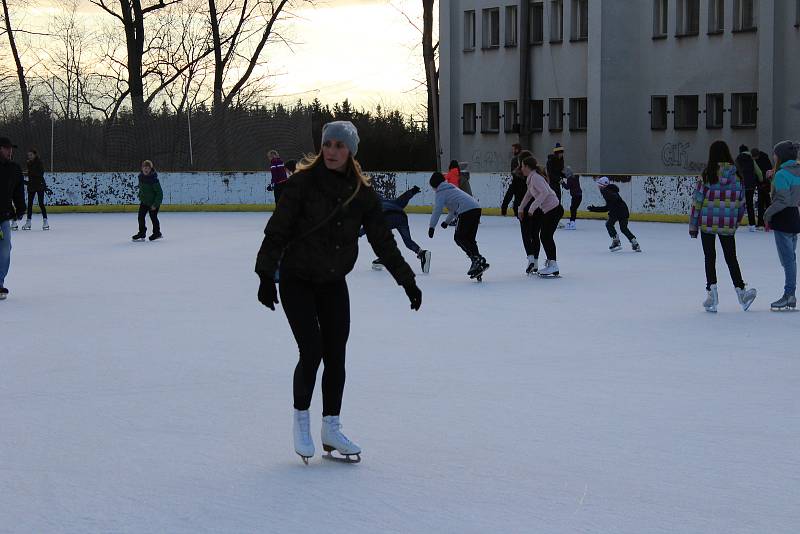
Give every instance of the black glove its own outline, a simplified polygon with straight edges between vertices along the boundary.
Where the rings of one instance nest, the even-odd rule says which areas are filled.
[[[411,190],[415,195],[421,192],[421,191],[420,187],[416,186],[413,186],[411,189]]]
[[[448,225],[446,221],[441,223],[441,227],[444,229],[447,229]]]
[[[501,208],[501,214],[502,216],[506,216],[507,214],[507,208]]]
[[[428,234],[429,238],[433,238],[434,236],[434,232],[435,230],[432,226],[430,229],[429,227]]]
[[[267,187],[267,191],[272,192],[274,188],[272,184],[268,184]]]
[[[591,205],[587,207],[588,211],[592,212],[596,212],[597,211],[597,207],[593,205]]]
[[[416,311],[420,309],[422,300],[422,292],[418,287],[413,279],[409,281],[404,283],[403,287],[409,299],[411,309]]]
[[[260,276],[260,284],[258,292],[258,301],[268,308],[273,311],[275,310],[275,304],[279,303],[276,284],[273,278],[268,276]]]

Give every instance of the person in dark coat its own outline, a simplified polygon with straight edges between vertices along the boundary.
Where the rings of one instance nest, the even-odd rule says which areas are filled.
[[[158,218],[158,214],[163,198],[163,190],[158,179],[158,175],[151,160],[145,160],[142,164],[141,171],[138,177],[139,185],[139,190],[138,197],[140,201],[138,216],[139,232],[131,238],[135,241],[139,241],[144,240],[147,231],[146,224],[146,216],[148,212],[153,226],[153,231],[148,240],[154,241],[163,237],[161,231],[160,222]]]
[[[408,217],[404,210],[411,199],[422,190],[417,186],[413,186],[412,188],[405,192],[395,199],[382,199],[382,207],[387,227],[391,230],[397,230],[401,237],[406,247],[414,253],[420,261],[422,271],[427,274],[430,268],[431,252],[420,247],[413,239],[411,235]],[[379,257],[372,262],[372,266],[374,270],[382,270],[383,264]],[[366,235],[366,230],[362,228],[360,236]]]
[[[746,145],[739,146],[739,154],[735,161],[735,165],[742,179],[745,192],[745,198],[748,218],[749,230],[752,232],[756,230],[756,222],[754,202],[754,197],[756,188],[763,179],[760,168],[755,162]]]
[[[12,223],[22,219],[25,214],[24,181],[21,167],[12,160],[14,148],[18,148],[7,137],[0,137],[0,300],[5,300],[9,292],[5,285],[5,279],[9,271],[11,256],[11,243]]]
[[[560,202],[561,199],[561,181],[565,178],[564,171],[565,167],[564,152],[564,148],[560,143],[556,143],[552,153],[548,157],[546,165],[546,169],[547,177],[551,187],[556,194]]]
[[[527,190],[525,177],[521,174],[521,159],[522,148],[519,143],[515,143],[512,147],[512,158],[510,163],[511,181],[502,201],[501,206],[501,215],[506,216],[509,204],[511,204],[514,215],[516,218],[521,201]],[[528,155],[531,153],[526,151]]]
[[[609,177],[604,176],[595,180],[606,203],[604,206],[597,206],[589,205],[588,210],[592,212],[608,212],[608,218],[606,226],[609,235],[612,239],[612,243],[609,249],[613,252],[621,249],[621,245],[614,225],[619,222],[620,230],[630,242],[633,250],[637,252],[641,251],[640,246],[635,236],[628,228],[628,220],[630,216],[629,208],[619,193],[619,188],[615,185],[610,183]]]
[[[43,220],[43,230],[49,230],[48,218],[45,203],[45,194],[47,187],[44,175],[44,166],[36,149],[30,149],[27,154],[27,172],[28,176],[27,187],[28,196],[27,209],[27,220],[22,230],[31,230],[34,196],[37,200]]]
[[[582,189],[580,183],[580,176],[573,173],[572,169],[567,166],[564,172],[565,180],[560,183],[562,187],[570,191],[570,196],[571,200],[570,207],[570,220],[566,226],[566,230],[576,230],[576,221],[578,208],[582,202]]]
[[[768,155],[757,148],[753,147],[750,152],[756,164],[761,172],[762,178],[761,182],[757,186],[758,197],[757,206],[757,230],[765,230],[765,213],[771,203],[771,197],[772,181],[769,176],[772,170],[772,164]]]
[[[305,461],[316,453],[311,435],[309,409],[320,363],[325,362],[322,382],[323,410],[322,446],[328,452],[335,450],[348,458],[360,455],[361,449],[341,432],[340,415],[345,379],[345,352],[350,330],[350,305],[346,276],[354,267],[358,254],[358,236],[362,225],[372,248],[398,284],[404,288],[413,310],[421,308],[422,296],[411,267],[405,262],[391,233],[386,225],[380,199],[356,160],[359,138],[355,126],[346,120],[325,124],[322,133],[322,149],[314,159],[298,166],[298,170],[286,184],[282,197],[264,231],[265,236],[257,256],[255,271],[261,279],[257,299],[274,312],[279,292],[285,313],[299,348],[299,360],[294,373],[294,444],[296,453]],[[280,286],[275,283],[274,274],[280,261]]]

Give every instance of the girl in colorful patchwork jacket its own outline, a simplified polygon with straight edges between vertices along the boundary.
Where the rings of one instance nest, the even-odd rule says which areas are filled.
[[[744,194],[743,187],[728,146],[724,141],[718,140],[711,144],[707,166],[699,178],[690,215],[689,233],[692,238],[697,238],[700,233],[705,260],[707,298],[702,305],[709,312],[717,312],[718,301],[715,242],[718,236],[724,255],[741,306],[744,311],[748,309],[757,296],[756,288],[747,289],[742,277],[740,268],[736,254],[735,233],[743,217],[745,207],[743,202]]]

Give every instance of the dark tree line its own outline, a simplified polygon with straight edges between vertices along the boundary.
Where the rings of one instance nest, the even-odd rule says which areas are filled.
[[[361,139],[358,158],[366,170],[426,170],[434,168],[434,149],[430,144],[427,128],[396,111],[354,109],[348,101],[330,106],[316,100],[308,104],[299,101],[295,105],[253,106],[231,106],[222,122],[213,109],[201,104],[189,113],[185,110],[176,111],[164,104],[158,112],[148,112],[137,119],[131,111],[123,108],[113,120],[88,117],[56,118],[51,122],[51,111],[45,106],[34,108],[27,123],[28,146],[21,148],[16,158],[21,161],[23,149],[36,147],[49,171],[52,155],[53,169],[58,172],[103,171],[126,171],[137,168],[142,159],[152,159],[161,171],[242,171],[266,170],[268,149],[277,149],[285,159],[297,159],[306,153],[318,151],[323,123],[335,120],[350,120],[357,126]],[[0,134],[22,140],[26,122],[20,114],[0,122]]]

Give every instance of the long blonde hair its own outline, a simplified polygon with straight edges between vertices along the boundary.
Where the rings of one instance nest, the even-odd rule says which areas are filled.
[[[362,186],[367,187],[371,187],[371,177],[364,173],[358,161],[350,153],[348,160],[346,174],[353,175],[357,178],[357,192]],[[305,155],[301,161],[297,164],[297,171],[311,170],[324,163],[322,151],[316,154],[310,153]]]

